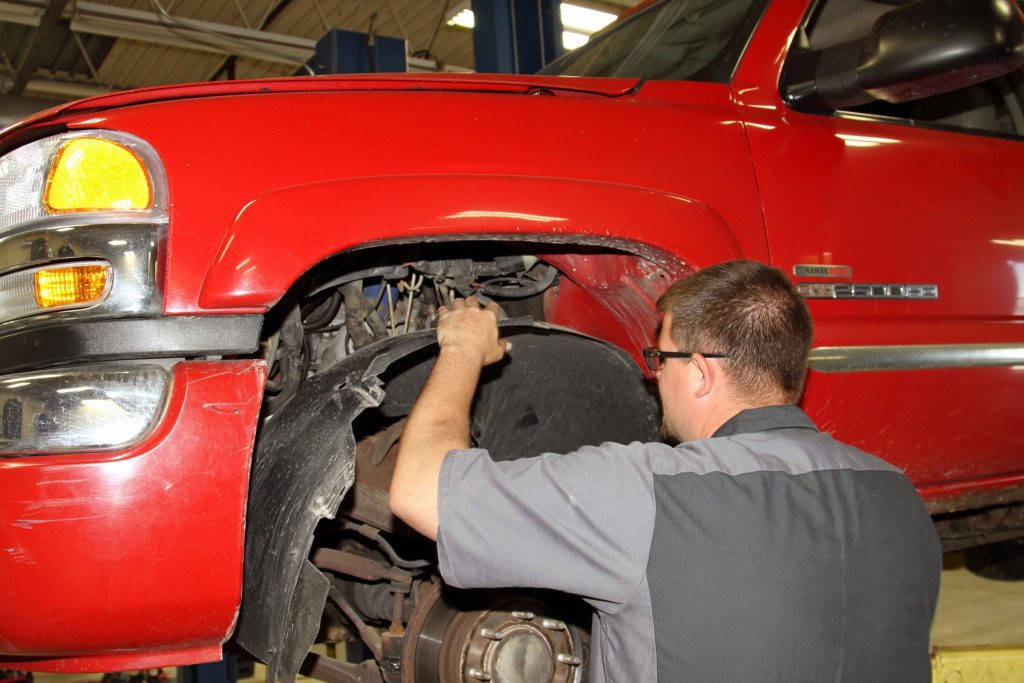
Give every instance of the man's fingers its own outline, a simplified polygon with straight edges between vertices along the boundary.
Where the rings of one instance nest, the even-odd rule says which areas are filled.
[[[488,365],[501,359],[511,347],[510,343],[498,337],[499,332],[498,323],[501,317],[501,308],[494,302],[489,302],[484,306],[475,296],[462,299],[456,299],[447,307],[442,305],[438,309],[438,324],[437,328],[438,340],[442,350],[449,348],[469,349],[478,354],[482,365]]]
[[[492,301],[484,305],[474,295],[466,298],[458,298],[454,299],[450,306],[443,304],[437,308],[439,313],[449,312],[462,309],[479,309],[489,311],[494,315],[496,320],[500,320],[501,314],[501,310],[497,303]]]

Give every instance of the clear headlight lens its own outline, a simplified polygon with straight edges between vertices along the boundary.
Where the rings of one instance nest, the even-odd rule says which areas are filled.
[[[155,427],[164,409],[170,385],[170,374],[160,366],[141,365],[126,367],[93,366],[4,376],[0,381],[0,456],[11,456],[124,448],[139,442]]]
[[[148,218],[166,218],[164,211],[166,184],[162,167],[153,149],[140,139],[124,133],[97,130],[66,133],[32,142],[0,157],[0,235],[11,228],[49,217],[77,213],[140,214]]]
[[[42,200],[49,174],[49,169],[52,157],[62,141],[59,136],[44,139],[21,147],[0,158],[0,234],[11,227],[38,219],[46,215],[42,204]]]

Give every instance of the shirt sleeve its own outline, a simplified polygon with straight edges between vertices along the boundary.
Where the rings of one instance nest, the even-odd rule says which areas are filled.
[[[643,444],[610,444],[584,448],[570,454],[550,455],[494,463],[484,449],[453,450],[444,459],[438,483],[439,519],[438,550],[440,570],[447,583],[459,588],[522,587],[554,589],[583,596],[604,611],[612,612],[634,594],[644,578],[653,531],[655,511],[653,480]]]

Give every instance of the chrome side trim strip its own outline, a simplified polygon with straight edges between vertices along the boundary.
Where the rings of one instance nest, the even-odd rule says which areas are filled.
[[[882,370],[886,371],[946,368],[961,368],[1024,365],[1024,344],[1011,344],[975,344],[821,347],[811,349],[808,364],[811,369],[821,372],[832,373]]]

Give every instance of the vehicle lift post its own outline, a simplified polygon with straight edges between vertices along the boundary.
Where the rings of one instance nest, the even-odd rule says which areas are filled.
[[[473,41],[476,72],[484,73],[509,73],[534,74],[563,53],[560,0],[472,0],[471,4],[474,15]]]

